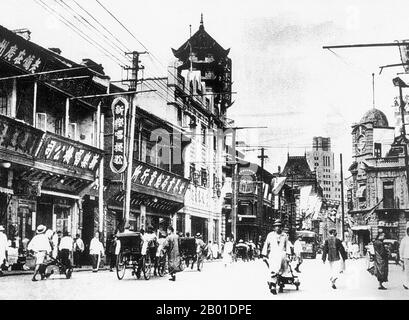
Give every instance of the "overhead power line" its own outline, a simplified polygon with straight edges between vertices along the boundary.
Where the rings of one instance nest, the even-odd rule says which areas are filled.
[[[63,23],[77,34],[82,38],[100,51],[106,56],[113,61],[122,67],[122,61],[121,61],[111,53],[97,43],[91,39],[83,32],[77,27],[63,16],[57,11],[53,8],[51,7],[42,0],[35,0],[37,4],[38,4],[42,7],[47,11],[54,15]]]

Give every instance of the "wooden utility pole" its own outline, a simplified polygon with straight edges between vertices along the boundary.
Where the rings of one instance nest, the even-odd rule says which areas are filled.
[[[232,202],[231,206],[232,208],[231,213],[232,211],[231,217],[232,221],[231,226],[231,232],[233,236],[235,241],[237,241],[237,218],[238,196],[239,187],[238,180],[238,162],[236,158],[236,128],[233,128],[232,140],[233,160],[232,158],[233,163],[232,164]]]
[[[134,142],[135,129],[136,113],[136,101],[137,93],[130,95],[131,115],[129,127],[129,131],[128,158],[128,165],[126,170],[125,181],[125,187],[124,210],[123,215],[125,228],[129,228],[130,213],[131,191],[132,183],[131,183],[133,164]],[[135,91],[138,79],[138,71],[144,68],[139,65],[140,62],[139,59],[140,54],[143,54],[147,52],[137,52],[135,51],[127,54],[132,56],[132,67],[127,69],[132,71],[131,72],[129,91]]]
[[[344,241],[345,237],[345,233],[344,206],[344,192],[343,169],[342,152],[340,155],[340,171],[341,195],[341,223],[342,237],[342,241]]]
[[[259,179],[260,179],[260,184],[259,182],[260,188],[258,194],[258,203],[257,214],[262,220],[263,214],[263,210],[264,194],[263,190],[264,182],[263,184],[264,179],[264,175],[263,177],[264,171],[264,160],[269,157],[265,155],[265,148],[263,147],[261,147],[261,155],[257,157],[260,159],[261,163],[261,171]]]

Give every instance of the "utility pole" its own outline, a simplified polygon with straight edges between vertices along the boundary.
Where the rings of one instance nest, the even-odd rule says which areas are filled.
[[[125,181],[125,189],[124,210],[123,215],[125,228],[129,228],[130,212],[131,190],[132,185],[131,183],[133,163],[134,143],[135,128],[136,114],[136,102],[137,92],[129,97],[130,101],[131,109],[131,115],[129,129],[129,135],[128,156],[128,165],[126,170]],[[138,79],[138,70],[145,68],[139,65],[139,56],[148,52],[140,52],[134,51],[129,53],[126,53],[126,55],[132,55],[132,67],[126,69],[131,71],[131,77],[127,80],[131,82],[129,86],[129,91],[136,91],[136,87]]]
[[[343,169],[342,152],[340,155],[340,176],[341,182],[341,214],[342,212],[341,219],[341,223],[342,229],[341,227],[342,233],[342,241],[344,241],[345,237],[345,233],[344,206],[344,192]]]
[[[231,228],[231,232],[233,236],[235,241],[237,241],[237,213],[239,184],[238,183],[238,162],[236,158],[236,128],[231,128],[233,129],[232,140],[233,160],[232,167],[232,203],[231,205],[232,209],[231,220],[232,218]]]
[[[258,194],[258,204],[257,215],[262,218],[263,214],[263,204],[264,200],[263,183],[264,163],[264,159],[268,158],[269,157],[264,154],[266,148],[262,147],[261,148],[261,155],[257,157],[261,160],[261,167],[260,180],[260,184],[259,182],[260,188]]]

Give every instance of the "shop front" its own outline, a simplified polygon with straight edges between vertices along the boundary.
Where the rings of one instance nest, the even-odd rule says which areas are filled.
[[[0,116],[0,162],[6,162],[10,164],[8,170],[8,188],[4,189],[10,191],[6,199],[6,206],[3,206],[4,222],[9,238],[20,241],[32,238],[38,225],[42,224],[51,229],[64,232],[76,233],[80,229],[79,213],[82,194],[95,180],[95,172],[102,157],[102,150],[84,144],[70,139],[37,129],[27,124],[4,116]]]
[[[178,212],[184,205],[184,196],[189,183],[187,179],[172,173],[142,162],[134,160],[133,164],[131,196],[130,202],[131,206],[129,222],[131,229],[135,230],[146,229],[149,225],[153,226],[156,231],[161,231],[166,232],[167,226],[172,226],[176,228],[179,221],[183,220]],[[111,181],[108,199],[108,210],[115,210],[121,221],[121,228],[123,231],[123,206],[125,199],[125,192],[123,189],[121,181],[115,180],[115,174],[109,173]]]

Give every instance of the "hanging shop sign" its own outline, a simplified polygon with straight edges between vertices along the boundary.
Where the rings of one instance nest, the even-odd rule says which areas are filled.
[[[244,193],[246,194],[255,192],[255,185],[256,179],[255,172],[251,170],[245,169],[241,169],[239,173],[239,177],[240,181],[239,187],[240,193]]]
[[[78,168],[92,171],[94,174],[102,157],[102,150],[92,147],[70,139],[55,135],[47,132],[45,136],[44,142],[40,150],[38,157],[46,162],[50,162],[54,164]]]
[[[110,167],[113,172],[119,174],[124,172],[127,166],[126,147],[126,132],[127,116],[129,105],[128,101],[122,97],[118,97],[113,101],[112,106],[113,121],[112,119],[113,127],[112,150],[112,154],[110,163]]]
[[[29,156],[34,157],[41,140],[43,133],[42,131],[26,124],[7,117],[0,114],[0,150],[5,149],[9,150]]]
[[[0,30],[0,59],[18,68],[30,73],[35,73],[41,71],[43,66],[43,60],[40,56],[39,52],[34,49],[32,44],[28,41],[10,31],[6,29],[1,27]]]
[[[152,167],[144,163],[138,161],[134,161],[135,170],[133,172],[132,179],[132,183],[149,187],[178,196],[184,196],[188,187],[189,183],[187,179],[182,178],[170,173],[163,170]]]

